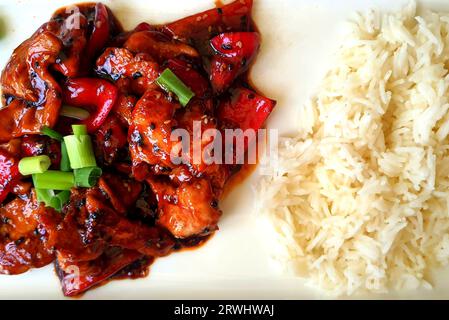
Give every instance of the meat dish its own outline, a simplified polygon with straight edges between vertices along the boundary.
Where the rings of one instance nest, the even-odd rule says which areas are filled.
[[[252,0],[239,0],[165,25],[154,25],[144,22],[129,31],[124,30],[109,8],[101,3],[84,3],[60,9],[28,39],[15,49],[2,72],[0,81],[3,107],[0,112],[0,273],[14,275],[54,263],[65,296],[76,296],[108,279],[147,276],[149,266],[154,260],[187,247],[199,246],[218,230],[218,223],[222,213],[219,206],[227,180],[239,171],[241,165],[224,162],[194,161],[192,154],[197,141],[203,151],[215,137],[196,137],[194,123],[201,123],[202,131],[209,129],[219,133],[227,129],[258,130],[263,126],[277,102],[264,96],[251,86],[248,79],[249,70],[258,52],[261,40],[251,16]],[[170,137],[177,128],[189,133],[190,145],[179,150]],[[174,151],[179,161],[172,161]],[[243,145],[245,153],[249,142]],[[239,151],[237,145],[232,152]]]

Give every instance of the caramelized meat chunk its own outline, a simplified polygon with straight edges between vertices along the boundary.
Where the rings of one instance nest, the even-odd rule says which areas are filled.
[[[100,187],[90,188],[83,192],[72,190],[71,200],[67,208],[67,212],[58,234],[57,251],[63,255],[66,260],[77,261],[85,261],[97,259],[108,246],[119,246],[123,248],[139,251],[143,254],[151,256],[162,256],[167,254],[172,250],[174,243],[169,234],[161,228],[148,226],[138,221],[130,221],[124,213],[132,210],[139,195],[138,191],[141,187],[139,183],[130,181],[124,181],[107,174],[100,183]],[[130,188],[130,193],[123,199],[123,194],[119,194],[120,190],[126,189]],[[116,211],[114,207],[118,207],[121,213]]]
[[[126,155],[127,137],[127,129],[118,119],[115,115],[109,115],[99,129],[95,133],[94,140],[95,152],[97,160],[101,163],[106,165],[110,165],[119,157],[121,150]]]
[[[196,179],[190,182],[181,183],[179,187],[176,187],[167,181],[152,178],[147,180],[157,198],[159,207],[159,211],[158,223],[168,229],[176,238],[186,238],[194,236],[204,236],[218,229],[217,224],[222,212],[218,208],[218,203],[208,179]]]
[[[139,53],[135,54],[124,48],[107,48],[104,52],[98,59],[96,63],[96,73],[100,76],[113,80],[122,91],[134,93],[141,96],[145,91],[159,87],[155,82],[159,75],[159,66],[150,55],[143,53]]]
[[[192,47],[180,41],[173,39],[160,32],[154,31],[142,31],[133,33],[124,44],[124,47],[134,53],[144,53],[149,55],[158,62],[162,63],[167,60],[181,56],[187,56],[193,58],[199,58],[198,52]]]
[[[130,148],[131,157],[134,165],[145,162],[151,165],[155,165],[159,164],[170,169],[174,166],[170,156],[173,143],[170,139],[172,129],[176,127],[176,121],[173,119],[175,112],[179,105],[169,100],[163,92],[154,90],[155,91],[147,91],[143,97],[137,103],[133,111],[132,124],[129,129],[128,139]]]
[[[92,287],[101,283],[134,262],[142,258],[143,255],[135,251],[123,249],[119,247],[108,247],[98,258],[88,261],[78,261],[74,262],[66,259],[62,253],[58,253],[56,262],[55,263],[56,271],[61,282],[63,292],[65,296],[75,296],[80,294]]]
[[[29,197],[25,199],[17,198],[9,203],[5,206],[0,208],[0,273],[7,274],[19,274],[27,271],[31,268],[39,268],[51,263],[54,259],[54,247],[56,244],[56,238],[57,226],[60,221],[60,215],[51,208],[45,208],[43,204],[38,204],[34,197]]]
[[[124,214],[132,208],[135,204],[143,188],[142,183],[136,181],[132,179],[125,179],[116,175],[105,173],[107,174],[103,174],[99,181],[99,188],[104,192],[116,211],[121,214]]]
[[[0,110],[0,116],[2,123],[0,130],[0,141],[5,142],[13,138],[29,133],[39,133],[42,126],[52,127],[56,124],[61,104],[61,90],[58,84],[49,71],[49,66],[55,62],[57,56],[61,49],[61,43],[59,39],[49,32],[44,32],[34,36],[20,45],[14,52],[2,73],[0,81],[3,97],[9,97],[4,103],[6,107]]]

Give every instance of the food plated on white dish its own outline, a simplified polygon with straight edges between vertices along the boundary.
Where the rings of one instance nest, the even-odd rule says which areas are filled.
[[[74,12],[63,8],[74,4],[63,0],[37,12],[24,27],[13,21],[27,16],[23,4],[1,4],[7,24],[1,43],[7,50],[0,56],[5,67],[15,48],[31,36],[22,66],[19,54],[13,55],[2,79],[5,151],[15,159],[7,162],[18,167],[15,178],[10,177],[3,205],[2,242],[10,250],[32,244],[31,260],[15,264],[3,249],[3,273],[21,273],[0,277],[10,297],[22,297],[17,288],[27,289],[26,297],[44,296],[58,298],[61,285],[65,295],[92,298],[120,298],[125,289],[130,298],[327,298],[331,297],[444,298],[449,291],[445,274],[447,232],[445,211],[446,71],[447,20],[443,7],[421,1],[417,11],[414,2],[390,3],[383,1],[335,5],[330,2],[290,1],[282,2],[258,0],[229,2],[217,6],[208,0],[191,6],[174,1],[158,4],[110,2],[77,6],[85,20],[84,36],[71,36],[62,29]],[[177,153],[180,163],[172,162],[168,134],[184,128],[191,135],[193,120],[200,120],[207,130],[266,129],[280,138],[276,160],[259,157],[259,166],[245,164],[237,175],[233,165],[195,163],[189,146]],[[12,224],[11,209],[24,212],[15,202],[30,202],[31,209],[50,211],[53,218],[37,224],[35,235]],[[34,117],[48,105],[50,95],[58,107],[53,109],[57,117]],[[239,149],[246,153],[250,139],[240,145],[232,140],[232,161],[236,161]],[[45,32],[31,34],[57,10]],[[66,167],[54,153],[67,148]],[[54,41],[55,54],[41,48],[44,42]],[[115,278],[136,277],[149,273],[148,277],[135,280],[108,281]],[[101,39],[105,23],[108,27],[107,40]],[[199,27],[183,31],[183,23]],[[194,251],[179,249],[200,244]],[[52,272],[54,263],[61,282]],[[200,148],[214,140],[209,136]]]

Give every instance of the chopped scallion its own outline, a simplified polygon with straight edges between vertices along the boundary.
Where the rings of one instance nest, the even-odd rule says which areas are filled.
[[[69,190],[75,186],[74,176],[72,172],[66,172],[49,170],[43,173],[34,174],[32,175],[34,186],[37,189],[63,190]]]
[[[60,111],[60,115],[63,116],[80,120],[84,120],[88,118],[89,118],[90,114],[87,110],[80,108],[64,105],[63,104]]]
[[[50,199],[50,206],[54,208],[55,210],[60,211],[61,211],[62,207],[69,201],[70,197],[70,191],[66,190],[60,192]]]
[[[35,190],[37,198],[38,201],[41,202],[45,203],[45,205],[51,207],[51,201],[54,196],[54,191],[50,189],[43,189],[35,188]]]
[[[63,136],[61,134],[54,130],[46,126],[42,128],[41,133],[44,135],[46,135],[53,139],[60,141],[64,140],[63,139]]]
[[[75,136],[87,135],[87,129],[86,125],[72,125],[72,129]]]
[[[102,173],[102,172],[101,168],[97,167],[88,167],[86,168],[76,169],[74,172],[76,186],[81,187],[91,187],[95,186]]]
[[[64,141],[62,141],[61,144],[61,158],[60,167],[61,171],[67,172],[71,171],[71,168],[69,158],[67,151],[66,145]]]
[[[51,164],[51,162],[50,158],[46,155],[39,155],[41,156],[26,157],[21,159],[18,165],[19,168],[19,172],[23,175],[27,175],[39,173],[43,173],[48,170]]]
[[[82,125],[73,125],[72,127],[74,134],[69,136],[64,137],[64,142],[65,142],[71,168],[74,169],[78,169],[88,167],[96,167],[96,161],[91,139],[87,133],[86,126]]]
[[[162,73],[157,79],[156,81],[164,90],[169,91],[177,95],[178,99],[182,106],[186,106],[190,100],[194,95],[191,89],[184,84],[171,70],[167,68]]]

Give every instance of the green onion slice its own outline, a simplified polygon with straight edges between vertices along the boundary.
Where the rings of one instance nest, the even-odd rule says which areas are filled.
[[[75,186],[74,176],[72,172],[66,172],[49,170],[43,173],[34,174],[32,175],[34,186],[37,189],[63,190],[69,190]]]
[[[89,167],[85,168],[77,169],[74,171],[75,181],[76,186],[81,187],[92,187],[96,185],[99,178],[101,177],[102,173],[102,169],[98,167],[94,166],[96,167]]]
[[[45,203],[45,205],[51,207],[51,201],[54,196],[55,195],[53,190],[47,189],[41,189],[35,188],[37,199],[40,203],[41,202]]]
[[[63,140],[63,136],[61,134],[54,130],[48,127],[44,126],[41,131],[42,134],[50,137],[51,138],[56,140],[61,141]]]
[[[18,165],[19,169],[19,172],[23,175],[28,175],[32,174],[43,173],[48,170],[51,164],[51,162],[50,158],[46,155],[39,155],[41,156],[26,157],[21,159]]]
[[[87,135],[87,129],[86,125],[72,125],[72,129],[75,136]]]
[[[86,167],[91,167],[96,166],[96,161],[91,140],[90,136],[86,135],[76,136],[72,135],[64,137],[64,142],[65,142],[69,159],[71,168],[74,169],[78,169]]]
[[[157,79],[156,81],[161,88],[167,91],[172,92],[177,95],[178,99],[182,106],[186,106],[192,97],[195,95],[190,88],[185,85],[171,70],[167,68],[162,73]]]
[[[36,188],[35,191],[36,191],[37,199],[39,202],[43,202],[47,207],[51,207],[60,212],[63,206],[69,201],[71,192],[67,190],[59,192],[58,194],[55,194],[54,190],[46,189],[40,189]]]
[[[67,151],[66,145],[64,141],[62,141],[61,144],[61,158],[60,167],[61,171],[67,172],[71,171],[71,168],[69,158]]]
[[[60,112],[60,115],[63,116],[80,120],[84,120],[88,118],[89,118],[90,114],[88,111],[82,108],[79,108],[66,105],[62,105]]]
[[[60,211],[61,211],[64,205],[69,201],[70,197],[70,191],[66,190],[60,192],[50,199],[50,206],[54,208],[55,210]]]
[[[70,163],[71,169],[78,169],[88,167],[93,167],[97,166],[94,152],[91,139],[89,135],[87,135],[87,130],[85,125],[73,125],[72,127],[74,134],[69,136],[64,137],[64,141],[66,146],[68,156]]]

